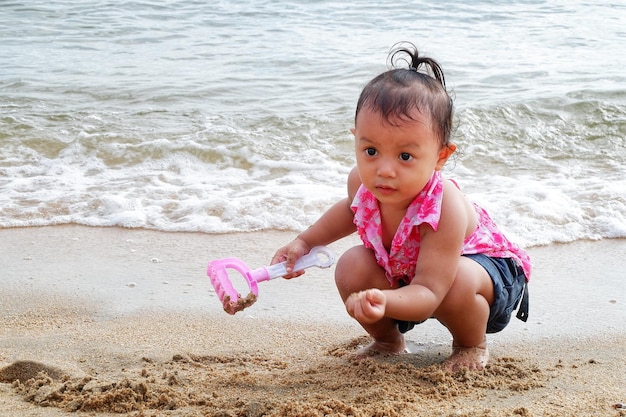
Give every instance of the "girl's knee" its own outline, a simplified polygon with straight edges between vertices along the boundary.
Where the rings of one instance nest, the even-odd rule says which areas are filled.
[[[434,313],[434,317],[440,319],[461,313],[464,308],[466,308],[468,300],[467,298],[468,294],[462,288],[456,287],[453,285],[448,292],[437,308]]]
[[[488,308],[492,298],[492,291],[485,289],[484,281],[487,280],[488,285],[492,284],[489,278],[485,271],[486,278],[482,276],[482,273],[474,274],[458,274],[448,292],[437,309],[434,315],[444,315],[465,314],[477,307],[483,308],[485,306]]]
[[[376,262],[373,251],[362,246],[355,246],[344,253],[338,260],[335,271],[335,279],[336,285],[343,299],[355,292],[371,288],[381,288],[381,278],[386,282],[384,271]]]

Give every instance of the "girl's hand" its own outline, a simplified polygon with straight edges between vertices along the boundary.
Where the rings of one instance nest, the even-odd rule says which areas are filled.
[[[386,296],[380,289],[369,289],[360,292],[351,294],[345,302],[346,309],[349,315],[356,319],[359,323],[366,324],[371,324],[380,320],[384,317],[386,306]]]
[[[278,250],[271,261],[271,265],[285,261],[287,262],[286,266],[288,274],[282,277],[288,279],[294,278],[304,274],[305,270],[299,271],[293,271],[294,263],[301,257],[310,252],[311,248],[305,241],[297,237],[296,239]]]

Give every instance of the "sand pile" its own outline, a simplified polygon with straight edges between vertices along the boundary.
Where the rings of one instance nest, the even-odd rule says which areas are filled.
[[[496,358],[483,373],[460,372],[446,375],[436,363],[425,367],[416,366],[413,355],[377,359],[353,360],[352,351],[367,339],[359,338],[348,344],[331,348],[313,363],[293,363],[276,357],[255,353],[226,356],[203,356],[178,354],[163,362],[142,358],[139,367],[121,370],[117,375],[98,374],[72,378],[42,365],[36,376],[31,375],[36,366],[22,367],[24,373],[20,375],[17,363],[0,371],[3,380],[14,379],[13,388],[26,400],[43,407],[57,407],[69,412],[86,411],[121,413],[137,412],[137,415],[156,416],[167,410],[173,411],[169,415],[246,416],[395,416],[438,415],[443,409],[453,414],[464,408],[463,403],[494,394],[503,399],[521,392],[543,387],[555,375],[556,369],[541,369],[527,361],[511,358]],[[532,415],[526,408],[513,406],[495,414],[486,409],[470,415]]]

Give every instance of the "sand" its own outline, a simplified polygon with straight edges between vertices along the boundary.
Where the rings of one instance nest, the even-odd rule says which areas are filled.
[[[294,237],[291,231],[217,235],[71,226],[0,229],[0,417],[25,416],[255,416],[626,416],[619,405],[626,402],[626,240],[587,241],[529,249],[535,262],[529,322],[514,320],[503,332],[488,336],[492,359],[485,372],[444,374],[439,365],[450,352],[450,335],[432,319],[407,334],[411,354],[396,357],[355,361],[351,355],[368,340],[358,325],[347,316],[333,284],[333,270],[310,269],[303,277],[289,281],[279,279],[259,284],[258,301],[233,316],[225,313],[205,274],[208,260],[236,256],[254,268],[267,264],[276,248]],[[352,236],[331,246],[338,254],[357,242]],[[233,277],[238,290],[243,281]]]

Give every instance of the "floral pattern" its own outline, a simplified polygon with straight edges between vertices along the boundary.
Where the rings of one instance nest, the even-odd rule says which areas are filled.
[[[443,194],[443,178],[440,171],[434,171],[429,181],[408,207],[407,211],[394,236],[389,252],[385,248],[382,241],[381,217],[378,202],[374,195],[362,185],[357,192],[351,206],[355,214],[354,221],[363,244],[374,251],[377,262],[385,271],[391,285],[396,285],[400,279],[410,282],[414,275],[420,248],[420,235],[417,226],[427,222],[436,232],[439,224]],[[504,258],[513,258],[523,270],[528,281],[530,279],[531,263],[527,253],[509,240],[502,234],[484,209],[474,203],[478,218],[478,225],[475,231],[465,239],[461,254],[484,254],[491,257]]]

